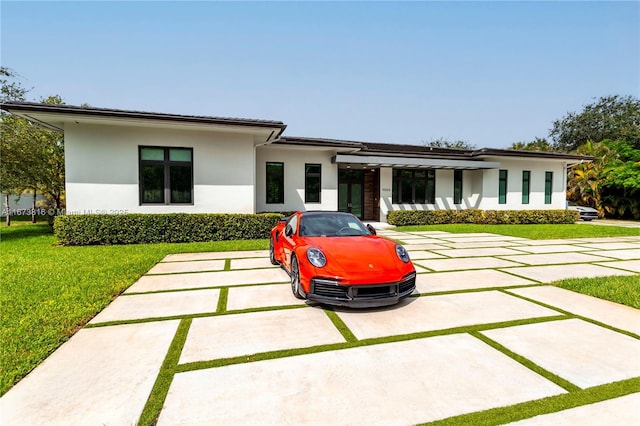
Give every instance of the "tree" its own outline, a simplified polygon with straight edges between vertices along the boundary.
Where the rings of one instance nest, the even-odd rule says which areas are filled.
[[[571,112],[561,119],[554,121],[549,136],[554,140],[555,149],[566,152],[573,151],[589,141],[598,142],[608,139],[613,140],[626,140],[634,149],[640,149],[640,100],[632,96],[623,96],[615,95],[600,98],[592,104],[585,106],[580,113]]]
[[[534,151],[538,151],[551,152],[555,151],[554,146],[545,138],[536,137],[533,141],[525,142],[517,142],[512,144],[508,149],[517,150]]]
[[[57,209],[61,207],[62,194],[64,190],[64,154],[63,139],[60,133],[43,128],[17,116],[2,112],[1,121],[0,147],[1,153],[1,190],[5,196],[7,212],[7,225],[10,225],[9,194],[21,194],[27,190],[33,191],[33,199],[32,220],[35,221],[35,202],[37,193],[42,193],[49,198],[53,207]],[[11,101],[23,101],[27,90],[22,88],[18,83],[9,81],[9,78],[16,78],[16,73],[3,67],[0,71],[2,78],[2,102]],[[62,100],[58,95],[39,100],[43,103],[62,104]]]
[[[462,140],[451,141],[447,139],[443,138],[434,139],[429,141],[424,141],[424,145],[427,147],[450,148],[454,149],[458,149],[473,150],[477,148],[476,146],[466,141]]]

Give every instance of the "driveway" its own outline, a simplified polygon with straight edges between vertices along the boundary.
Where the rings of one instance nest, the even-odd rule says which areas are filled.
[[[290,292],[287,273],[269,263],[267,251],[179,254],[167,256],[0,399],[0,417],[3,425],[128,425],[157,419],[158,425],[232,424],[409,424],[424,423],[517,404],[530,408],[541,398],[557,398],[597,386],[611,386],[640,377],[640,311],[544,284],[563,278],[640,274],[640,236],[542,241],[488,234],[453,234],[442,232],[401,233],[387,228],[379,233],[404,242],[418,270],[417,293],[395,307],[369,310],[329,309],[295,300]],[[519,424],[640,424],[640,392],[522,420]]]

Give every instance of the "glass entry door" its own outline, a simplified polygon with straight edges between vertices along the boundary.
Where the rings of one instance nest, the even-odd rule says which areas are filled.
[[[338,210],[344,212],[349,212],[362,219],[363,217],[363,203],[364,181],[364,170],[338,169]]]

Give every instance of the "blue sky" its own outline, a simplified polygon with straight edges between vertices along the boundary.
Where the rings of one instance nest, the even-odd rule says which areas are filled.
[[[553,121],[594,101],[598,97],[613,94],[640,96],[640,2],[218,2],[38,2],[1,0],[1,62],[21,75],[21,85],[33,88],[28,99],[58,94],[69,104],[160,112],[283,120],[288,126],[285,135],[414,144],[437,138],[461,139],[480,147],[506,148],[514,142],[547,136]]]

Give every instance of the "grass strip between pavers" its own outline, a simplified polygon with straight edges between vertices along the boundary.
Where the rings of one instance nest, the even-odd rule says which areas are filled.
[[[347,342],[354,342],[358,341],[357,337],[355,336],[344,322],[336,313],[333,309],[324,308],[324,311],[334,325],[342,335]]]
[[[139,419],[138,426],[146,426],[155,424],[159,415],[167,395],[177,367],[182,350],[185,343],[192,320],[188,318],[181,320],[175,335],[170,345],[151,392]]]
[[[431,426],[466,425],[472,426],[481,425],[493,425],[504,424],[526,419],[540,415],[552,413],[581,406],[600,402],[638,392],[640,391],[640,378],[633,378],[617,382],[596,386],[567,393],[504,407],[500,407],[461,415],[422,424]]]
[[[229,289],[228,287],[224,287],[220,289],[217,307],[216,312],[219,313],[223,313],[227,311],[227,305]]]
[[[288,349],[256,353],[212,360],[192,362],[178,365],[175,372],[184,372],[202,369],[223,367],[230,365],[254,362],[329,351],[348,349],[357,347],[399,342],[417,339],[455,334],[468,333],[535,323],[564,320],[569,318],[563,315],[533,318],[477,325],[456,327],[448,329],[428,331],[358,340],[353,340],[340,343],[326,344],[302,348]]]
[[[531,298],[513,293],[507,290],[501,289],[503,292],[510,295],[532,303],[534,303],[543,307],[554,310],[573,318],[578,319],[591,323],[618,333],[620,333],[631,337],[640,340],[640,335],[637,334],[624,329],[620,329],[602,322],[586,317],[576,314],[570,312],[562,309]]]
[[[469,334],[511,358],[519,363],[569,392],[580,390],[582,389],[580,387],[545,369],[524,357],[510,350],[506,347],[492,339],[479,332],[470,332]]]

